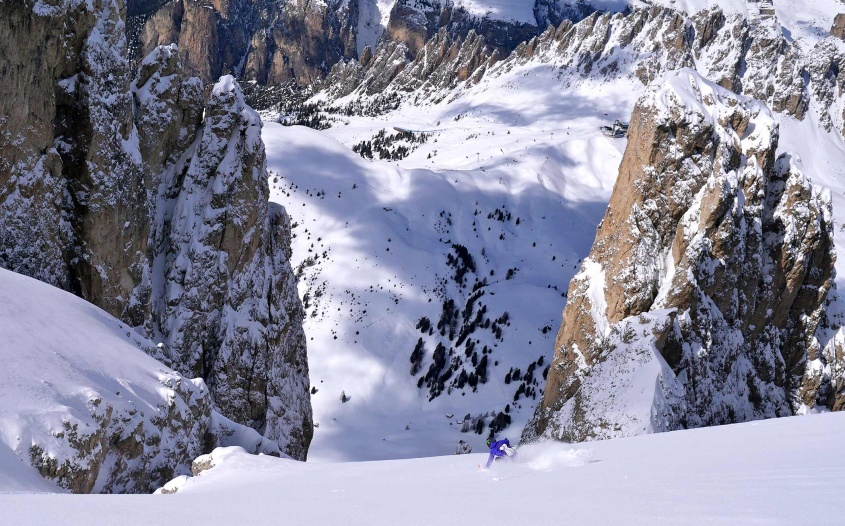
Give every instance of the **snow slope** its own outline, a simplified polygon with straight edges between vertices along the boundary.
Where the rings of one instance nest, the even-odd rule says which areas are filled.
[[[31,447],[38,447],[48,456],[61,462],[73,458],[95,474],[103,467],[92,490],[101,491],[106,484],[112,484],[111,476],[126,476],[111,472],[112,451],[102,450],[93,437],[89,447],[75,443],[75,434],[84,441],[90,433],[94,438],[101,426],[109,426],[108,434],[117,433],[124,439],[136,433],[160,441],[160,447],[151,447],[135,460],[148,463],[149,470],[176,459],[170,456],[178,449],[177,455],[196,454],[199,444],[192,443],[191,426],[203,424],[192,421],[191,412],[197,408],[189,405],[203,400],[206,412],[208,401],[203,382],[199,379],[193,385],[146,354],[153,344],[102,310],[66,292],[26,277],[0,269],[0,357],[5,365],[0,371],[0,447],[3,451],[2,471],[13,468],[12,475],[2,475],[3,479],[19,478],[21,470],[37,474],[29,465]],[[153,422],[167,414],[170,404],[175,404],[172,417],[185,417],[186,427],[177,431],[177,422],[163,427]],[[14,457],[24,461],[25,469],[15,464]],[[133,482],[121,481],[118,485],[130,485],[123,490],[130,490]],[[171,466],[178,472],[185,467]],[[188,393],[199,400],[185,398]]]
[[[45,525],[51,524],[88,525],[94,516],[102,524],[245,524],[340,525],[429,525],[433,524],[490,525],[548,524],[562,520],[573,525],[604,524],[652,525],[701,524],[836,524],[845,512],[845,504],[830,491],[840,485],[845,463],[840,444],[845,428],[845,414],[831,414],[782,419],[577,445],[551,444],[522,448],[518,465],[496,465],[492,471],[480,471],[475,465],[486,460],[485,454],[374,462],[317,464],[246,455],[234,448],[216,450],[212,455],[214,467],[193,478],[173,483],[176,495],[122,496],[0,495],[4,521],[16,524]],[[830,453],[823,462],[807,455],[807,444]]]
[[[0,269],[0,402],[0,491],[60,491],[54,483],[45,479],[29,464],[33,446],[40,449],[39,457],[69,466],[70,474],[61,469],[54,481],[78,491],[150,491],[176,474],[189,472],[192,459],[202,452],[207,431],[217,435],[221,444],[245,446],[252,451],[278,452],[278,447],[248,428],[228,420],[212,410],[210,397],[202,379],[188,380],[147,355],[155,350],[154,344],[102,310],[73,295],[30,278]],[[74,474],[72,470],[88,471],[91,477]]]
[[[64,491],[40,476],[23,458],[4,445],[0,449],[0,492],[7,493],[54,493]]]
[[[509,370],[526,367],[543,355],[547,366],[565,299],[562,294],[588,252],[615,180],[626,141],[603,138],[597,127],[627,118],[645,86],[633,77],[572,74],[543,57],[500,63],[475,86],[453,90],[437,104],[406,104],[382,117],[341,117],[329,131],[317,132],[268,124],[263,131],[271,172],[271,198],[285,205],[294,225],[293,262],[300,265],[300,292],[308,301],[306,324],[312,380],[316,428],[309,458],[317,460],[370,460],[450,453],[462,438],[478,449],[484,436],[460,432],[463,417],[486,415],[485,426],[495,414],[510,405],[512,424],[502,434],[517,435],[536,401],[534,395],[513,400],[520,383],[504,383]],[[452,389],[429,401],[430,390],[416,384],[432,364],[435,345],[441,341],[461,359],[463,347],[456,340],[434,334],[424,338],[425,350],[420,373],[409,375],[410,355],[421,333],[415,328],[422,315],[437,323],[444,298],[453,298],[462,309],[472,289],[457,287],[446,264],[455,243],[465,246],[478,267],[469,280],[488,278],[484,301],[493,320],[506,311],[512,317],[500,340],[481,330],[474,333],[480,347],[490,347],[489,382],[474,389]],[[841,136],[821,130],[812,113],[803,123],[777,114],[781,127],[780,149],[795,153],[811,181],[833,190],[835,222],[843,223],[845,176],[837,167],[845,165],[845,149]],[[433,131],[428,139],[402,161],[364,160],[350,152],[353,146],[396,128]],[[816,19],[804,28],[829,26],[837,2],[803,3],[792,11],[778,3],[784,20]],[[510,222],[487,219],[498,208],[512,214]],[[838,259],[840,289],[845,283],[845,258]],[[723,8],[743,8],[744,2],[719,2]],[[449,382],[462,370],[471,372],[470,362],[461,363]],[[537,394],[542,392],[543,378],[535,374]],[[690,11],[707,7],[704,3],[689,3]],[[342,405],[341,391],[353,398]],[[501,279],[516,268],[513,279]]]

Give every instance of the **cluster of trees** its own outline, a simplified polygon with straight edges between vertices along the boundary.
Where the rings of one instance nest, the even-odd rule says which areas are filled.
[[[520,383],[514,395],[513,401],[517,402],[522,395],[528,398],[536,399],[537,393],[536,388],[540,385],[535,375],[538,368],[544,366],[544,357],[542,356],[527,366],[524,373],[518,368],[511,368],[505,376],[504,383],[509,384],[519,382]],[[542,376],[545,381],[547,377],[550,366],[548,365],[542,370]]]
[[[374,159],[377,155],[378,159],[395,161],[403,159],[413,151],[428,140],[429,134],[422,133],[400,132],[389,134],[383,128],[370,140],[361,141],[353,146],[352,150],[365,158]]]
[[[462,433],[472,432],[479,435],[484,433],[486,427],[488,430],[488,437],[492,438],[511,424],[512,420],[510,414],[510,405],[507,405],[504,410],[497,413],[494,411],[474,416],[467,414],[458,423],[462,425],[461,430]],[[487,424],[487,419],[491,417],[489,424]]]
[[[277,112],[281,115],[279,122],[286,126],[300,125],[320,130],[329,128],[336,119],[330,116],[332,108],[323,103],[306,102],[313,94],[310,88],[304,88],[294,83],[289,83],[281,85],[262,85],[253,81],[242,82],[245,100],[251,107],[259,111],[267,110]]]

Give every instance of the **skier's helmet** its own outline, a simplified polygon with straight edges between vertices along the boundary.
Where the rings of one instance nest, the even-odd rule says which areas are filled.
[[[492,442],[492,438],[487,438],[486,443],[487,447],[490,447],[493,441]]]

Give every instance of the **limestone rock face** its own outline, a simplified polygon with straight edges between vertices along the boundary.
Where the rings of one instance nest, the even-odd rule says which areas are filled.
[[[216,1],[176,0],[154,9],[138,31],[138,54],[145,56],[158,46],[177,43],[186,68],[205,82],[211,81],[226,73],[234,73],[248,79],[275,84],[291,81],[306,84],[324,76],[331,66],[343,58],[356,56],[355,30],[358,23],[357,2],[292,0],[285,2],[270,0],[246,0]]]
[[[158,189],[161,185],[161,176],[165,168],[183,155],[195,139],[202,124],[204,105],[203,85],[199,78],[186,76],[183,72],[177,46],[173,44],[157,48],[140,63],[138,73],[130,87],[135,103],[140,152],[149,176],[148,189]]]
[[[122,4],[115,0],[102,0],[87,3],[67,0],[49,7],[36,2],[6,2],[0,5],[0,34],[7,54],[3,58],[0,88],[5,94],[0,107],[0,264],[72,291],[105,309],[108,313],[139,323],[145,314],[134,306],[144,303],[144,282],[149,270],[144,257],[148,228],[142,163],[133,144],[137,139],[132,121],[132,100],[127,89],[131,76],[122,50],[125,46]],[[61,27],[73,27],[74,31],[62,31]]]
[[[831,29],[831,35],[837,38],[841,39],[845,39],[845,13],[841,13],[843,14],[839,14],[835,17],[833,25]]]
[[[199,95],[196,79],[179,79],[168,58],[177,56],[172,48],[159,48],[157,60],[146,59],[145,64],[159,64],[161,68],[134,91],[140,108],[138,130],[144,144],[158,137],[167,158],[158,177],[151,240],[153,263],[152,334],[160,335],[163,346],[157,357],[172,368],[206,379],[215,402],[225,416],[254,428],[281,445],[284,454],[304,460],[313,431],[311,418],[305,338],[302,329],[303,310],[296,292],[296,281],[289,263],[290,231],[284,209],[268,207],[269,191],[259,116],[245,103],[239,86],[231,76],[223,77],[213,88],[205,109],[205,117],[192,144],[180,143],[179,133],[161,133],[160,116],[170,112],[175,120],[196,131],[198,110],[182,111],[179,104]],[[156,97],[149,95],[159,92],[150,84],[169,87]]]
[[[571,283],[543,400],[524,432],[523,439],[549,438],[576,441],[720,424],[787,415],[818,406],[834,406],[830,375],[812,373],[822,369],[815,333],[824,312],[824,300],[831,286],[834,260],[830,195],[813,187],[785,154],[777,159],[778,125],[764,104],[734,94],[704,79],[692,70],[685,69],[658,79],[638,102],[632,116],[629,141],[609,205],[587,260]]]
[[[806,68],[810,82],[812,96],[819,106],[819,120],[826,129],[830,130],[835,129],[845,136],[845,69],[845,41],[830,36],[815,46],[812,52]]]
[[[312,432],[311,414],[301,308],[290,264],[290,234],[284,209],[267,203],[269,193],[259,118],[244,102],[239,86],[227,76],[205,95],[202,81],[186,74],[176,45],[158,48],[140,62],[134,82],[128,62],[122,0],[66,0],[49,3],[29,1],[0,3],[0,48],[9,51],[0,58],[0,148],[0,266],[68,290],[97,305],[158,344],[154,355],[184,375],[205,379],[215,405],[233,421],[248,425],[276,442],[290,457],[305,459]]]
[[[374,96],[386,93],[402,93],[404,97],[412,97],[417,101],[427,100],[440,101],[453,88],[461,84],[477,83],[487,70],[499,60],[499,52],[488,46],[485,39],[471,30],[465,39],[451,37],[445,29],[442,29],[419,50],[413,60],[407,60],[408,48],[406,44],[387,41],[380,45],[374,52],[365,54],[360,61],[341,62],[333,68],[325,83],[327,93],[334,98],[344,97],[353,93],[363,97]]]
[[[153,0],[130,0],[130,10],[133,16],[129,31],[139,58],[149,54],[156,46],[177,43],[185,66],[206,83],[228,73],[263,84],[295,83],[309,85],[323,80],[337,63],[362,60],[368,47],[372,53],[377,47],[392,50],[400,46],[405,52],[404,60],[410,61],[443,31],[455,42],[468,39],[470,33],[503,56],[553,22],[569,17],[583,17],[593,9],[568,7],[546,0],[537,0],[535,7],[536,21],[508,21],[475,14],[446,0],[396,0],[387,4],[370,0],[330,0],[324,3],[305,0],[180,0],[164,3]]]

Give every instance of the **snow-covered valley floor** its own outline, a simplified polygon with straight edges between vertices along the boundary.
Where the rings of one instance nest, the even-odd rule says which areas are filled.
[[[633,525],[676,524],[842,524],[845,502],[835,496],[845,469],[841,440],[845,433],[845,414],[822,414],[574,445],[551,444],[521,448],[519,463],[482,471],[475,466],[487,458],[481,454],[353,463],[305,463],[247,454],[234,449],[219,449],[214,454],[216,466],[185,482],[175,495],[59,495],[13,494],[0,495],[3,524],[54,525],[202,524],[206,526],[242,524],[329,525],[433,525],[622,524]]]

